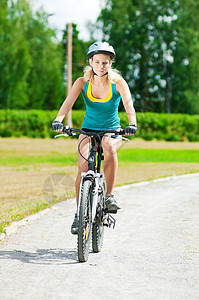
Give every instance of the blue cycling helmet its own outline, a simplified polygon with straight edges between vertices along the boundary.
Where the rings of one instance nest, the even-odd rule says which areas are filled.
[[[111,59],[114,59],[116,55],[113,47],[107,42],[96,42],[92,44],[89,48],[87,54],[87,59],[90,59],[93,55],[98,54],[106,54],[111,56]]]

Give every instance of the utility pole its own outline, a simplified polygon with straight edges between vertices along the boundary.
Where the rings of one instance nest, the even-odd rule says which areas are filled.
[[[66,61],[67,67],[67,83],[66,96],[67,96],[72,86],[72,23],[70,23],[68,24],[67,41],[67,45],[66,49],[67,57],[67,63]],[[72,127],[72,111],[71,109],[67,115],[66,114],[66,119],[65,124],[71,127]]]

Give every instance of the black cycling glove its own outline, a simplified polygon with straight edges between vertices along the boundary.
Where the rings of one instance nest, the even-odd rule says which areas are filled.
[[[64,126],[60,121],[56,121],[56,119],[52,124],[52,128],[54,131],[57,130],[63,130]]]
[[[137,126],[135,125],[130,125],[126,127],[125,128],[125,134],[135,134],[137,130]]]

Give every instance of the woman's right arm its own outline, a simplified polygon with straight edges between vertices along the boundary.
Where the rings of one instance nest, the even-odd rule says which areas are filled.
[[[72,108],[77,98],[83,89],[84,87],[85,81],[83,77],[79,77],[74,83],[67,97],[63,103],[59,111],[55,120],[56,121],[62,122],[64,118]]]

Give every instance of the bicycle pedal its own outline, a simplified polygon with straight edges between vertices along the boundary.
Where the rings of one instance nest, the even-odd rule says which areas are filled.
[[[113,230],[115,227],[116,221],[110,214],[106,214],[103,220],[103,226],[109,227],[110,228],[113,224]]]
[[[105,214],[103,221],[103,226],[109,227],[108,218],[107,214],[106,216]]]

